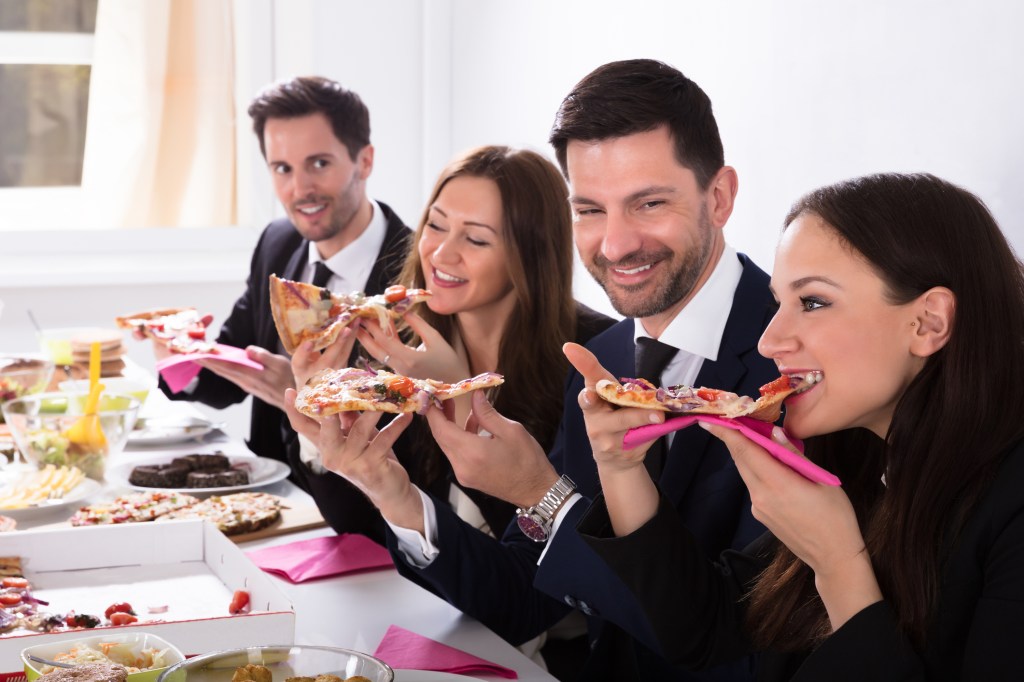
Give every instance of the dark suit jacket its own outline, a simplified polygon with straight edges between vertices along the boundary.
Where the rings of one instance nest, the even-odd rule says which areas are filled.
[[[331,472],[317,474],[293,458],[292,467],[304,480],[324,517],[337,533],[354,532],[363,534],[382,544],[386,543],[385,524],[379,512],[359,490],[339,476]],[[452,484],[458,485],[448,460],[439,453],[441,471],[428,478],[418,459],[429,452],[421,445],[424,440],[434,441],[425,419],[417,418],[392,446],[396,456],[409,473],[413,483],[433,495],[447,506],[448,494]],[[491,528],[500,533],[514,517],[515,506],[479,491],[460,486],[480,509],[483,516]],[[574,341],[584,344],[597,334],[613,324],[613,320],[578,303],[577,308],[577,330]],[[518,417],[513,411],[504,416],[514,420]]]
[[[513,522],[499,543],[462,523],[446,505],[436,500],[440,554],[429,566],[419,570],[408,565],[389,532],[389,545],[399,571],[479,620],[511,643],[521,643],[551,627],[574,607],[588,616],[593,653],[580,679],[635,678],[666,680],[687,678],[603,618],[603,597],[625,588],[574,530],[590,501],[580,500],[567,512],[538,569],[537,562],[544,545],[527,540]],[[673,502],[677,514],[695,529],[701,545],[715,550],[744,547],[764,530],[750,515],[749,498],[726,448],[700,428],[677,432],[658,485]],[[743,275],[736,290],[717,361],[704,361],[696,383],[756,396],[760,386],[778,376],[774,364],[757,353],[756,344],[774,310],[767,275],[742,254]],[[582,377],[573,371],[568,380],[562,425],[550,458],[557,471],[570,475],[586,499],[599,494],[599,481],[577,396],[583,385]],[[588,346],[615,376],[634,375],[633,320],[625,320],[595,338]],[[750,679],[749,666],[723,672],[719,679]]]
[[[278,353],[279,337],[270,312],[268,279],[271,273],[289,279],[300,279],[308,260],[308,240],[302,237],[289,220],[279,219],[269,224],[261,235],[253,255],[246,289],[221,327],[217,342],[241,348],[253,345]],[[397,278],[409,246],[411,231],[388,206],[378,201],[387,223],[385,239],[365,286],[365,291],[372,294],[380,293]],[[248,447],[257,455],[287,462],[285,434],[294,434],[283,411],[255,397],[253,401]],[[221,409],[244,400],[249,394],[231,382],[205,369],[200,372],[196,390],[189,394],[182,392],[175,394],[161,381],[161,388],[171,399],[196,401]]]
[[[1024,639],[1024,478],[1024,444],[1018,443],[1008,454],[956,540],[948,543],[936,613],[927,632],[924,651],[915,650],[898,630],[894,614],[886,601],[869,606],[853,617],[813,652],[793,653],[766,652],[760,656],[759,681],[873,680],[1017,680],[1023,677],[1019,650]],[[743,604],[739,599],[764,565],[778,541],[768,534],[743,553],[726,551],[714,565],[694,545],[693,539],[664,498],[655,518],[631,535],[611,540],[606,532],[607,510],[599,500],[578,528],[594,551],[601,555],[628,590],[607,605],[607,616],[637,632],[649,647],[683,666],[700,666],[748,651],[751,646],[742,632]],[[656,556],[657,562],[636,562],[636,556]]]

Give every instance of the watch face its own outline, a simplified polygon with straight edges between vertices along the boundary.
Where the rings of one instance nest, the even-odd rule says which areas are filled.
[[[520,529],[527,537],[536,542],[544,542],[547,538],[547,533],[543,527],[533,516],[527,515],[519,515],[517,518],[517,523]]]

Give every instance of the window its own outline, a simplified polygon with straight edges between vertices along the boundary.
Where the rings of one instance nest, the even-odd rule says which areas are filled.
[[[81,181],[84,153],[87,110],[97,0],[4,0],[0,5],[0,108],[0,189],[8,226],[15,229],[38,225],[49,218],[66,219],[76,210],[77,188]],[[57,210],[41,210],[42,203]]]

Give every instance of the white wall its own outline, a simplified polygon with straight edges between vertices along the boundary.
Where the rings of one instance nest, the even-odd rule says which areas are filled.
[[[1013,191],[1023,174],[1024,49],[1018,34],[1024,23],[1024,4],[1011,0],[829,0],[640,1],[551,0],[238,0],[239,142],[251,152],[238,173],[245,181],[243,230],[211,246],[192,233],[178,243],[164,238],[113,263],[108,257],[125,239],[106,233],[84,241],[40,236],[12,244],[6,235],[0,242],[0,296],[8,305],[0,321],[0,350],[21,350],[35,343],[23,309],[65,324],[108,323],[112,315],[146,301],[201,305],[223,319],[242,286],[248,253],[259,227],[279,211],[245,117],[244,106],[259,87],[271,80],[306,73],[326,74],[360,93],[370,107],[376,158],[370,193],[391,204],[408,223],[415,223],[437,172],[453,154],[472,145],[495,143],[528,146],[549,154],[546,137],[559,102],[577,80],[602,62],[648,56],[673,64],[701,85],[714,103],[729,163],[738,169],[741,187],[737,207],[726,233],[730,242],[769,269],[781,219],[794,199],[815,186],[875,171],[930,171],[966,186],[986,200],[1019,252],[1024,253],[1024,193]],[[608,311],[603,295],[580,269],[575,280],[578,298]],[[81,272],[91,264],[108,273],[106,279]],[[109,287],[115,274],[123,286]]]

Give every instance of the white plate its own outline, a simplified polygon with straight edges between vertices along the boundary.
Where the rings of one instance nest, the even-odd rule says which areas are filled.
[[[144,418],[143,427],[134,429],[128,436],[127,443],[132,446],[158,446],[200,439],[211,432],[220,428],[221,424],[212,423],[204,419],[181,416]]]
[[[48,500],[40,505],[19,509],[0,509],[0,514],[17,519],[25,519],[36,516],[40,516],[51,513],[55,510],[65,508],[77,504],[100,490],[103,485],[98,481],[86,478],[84,479],[64,497],[58,500]]]
[[[479,678],[443,672],[403,669],[395,669],[395,682],[486,682]]]
[[[231,466],[242,465],[248,469],[250,481],[248,484],[209,488],[180,488],[176,489],[196,495],[238,492],[274,484],[284,479],[290,474],[290,468],[287,464],[273,459],[252,456],[228,458]],[[130,483],[128,479],[134,467],[141,465],[168,464],[178,455],[164,455],[140,458],[134,457],[113,467],[108,467],[106,478],[110,483],[142,491],[165,491],[171,489],[136,486]]]

